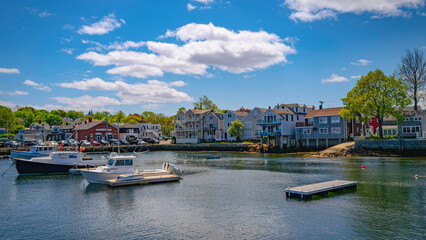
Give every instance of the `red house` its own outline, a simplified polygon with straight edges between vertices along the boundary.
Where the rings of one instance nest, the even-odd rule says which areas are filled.
[[[90,141],[103,139],[107,140],[112,139],[118,139],[119,134],[118,129],[114,126],[104,121],[97,121],[93,122],[89,120],[87,123],[76,126],[73,132],[74,136],[77,141],[86,140]]]

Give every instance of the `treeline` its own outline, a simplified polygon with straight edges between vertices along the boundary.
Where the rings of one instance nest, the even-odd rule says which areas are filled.
[[[106,111],[100,112],[89,111],[86,115],[84,112],[71,110],[67,112],[63,110],[54,110],[50,111],[44,110],[38,110],[31,107],[18,107],[16,111],[4,106],[0,106],[0,128],[5,128],[8,133],[15,133],[24,128],[28,127],[35,122],[42,122],[51,125],[59,125],[64,124],[68,125],[72,122],[80,122],[88,120],[90,118],[102,121],[108,119],[108,123],[129,123],[133,124],[144,123],[148,123],[161,124],[163,130],[163,134],[169,135],[171,130],[173,130],[173,116],[169,117],[161,113],[157,114],[150,111],[146,111],[140,114],[135,113],[127,115],[122,111],[120,111],[114,114]]]

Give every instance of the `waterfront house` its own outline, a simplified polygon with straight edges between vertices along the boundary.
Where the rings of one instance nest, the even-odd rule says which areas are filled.
[[[190,109],[186,111],[180,111],[175,115],[174,124],[175,128],[174,133],[176,139],[176,143],[197,143],[202,141],[203,135],[203,131],[202,129],[203,125],[202,120],[211,110]]]
[[[426,120],[426,110],[418,110],[404,108],[403,115],[405,117],[404,121],[398,124],[398,131],[401,135],[401,137],[406,138],[426,138],[426,130],[425,126]]]
[[[69,138],[72,134],[72,131],[74,127],[73,125],[63,124],[65,125],[56,126],[52,126],[51,131],[51,132],[47,134],[46,139],[47,140],[52,141],[56,141],[65,140]]]
[[[20,142],[24,143],[35,142],[36,140],[36,130],[34,129],[27,128],[23,129],[20,129],[16,135],[15,134],[15,138],[19,140]]]
[[[118,124],[119,130],[119,139],[135,138],[136,139],[140,138],[140,124],[121,123]],[[117,126],[115,123],[114,126]]]
[[[224,114],[223,119],[223,138],[226,140],[235,141],[236,139],[236,137],[232,137],[228,134],[228,130],[231,124],[238,119],[239,120],[241,121],[244,117],[248,115],[248,113],[244,111],[228,111]]]
[[[29,128],[35,130],[35,139],[38,140],[46,140],[47,135],[52,131],[51,127],[48,123],[36,122],[32,122],[34,123],[30,124]]]
[[[256,135],[259,136],[262,141],[264,137],[267,137],[268,144],[269,146],[272,139],[274,145],[282,148],[285,146],[289,146],[294,145],[295,133],[295,128],[297,123],[303,123],[304,121],[305,111],[297,109],[298,113],[295,113],[292,108],[285,107],[281,108],[272,109],[270,108],[260,115],[257,124],[261,130],[256,131]]]
[[[90,141],[104,139],[108,140],[111,139],[118,139],[119,135],[118,129],[115,126],[110,124],[105,121],[92,121],[91,117],[89,120],[90,121],[86,121],[82,124],[78,125],[74,128],[73,133],[74,136],[77,141],[86,140]]]
[[[212,111],[209,111],[204,117],[202,120],[203,128],[203,140],[210,142],[218,141],[222,140],[223,136],[223,120],[224,114],[220,113],[216,113]]]
[[[143,139],[145,138],[156,139],[160,139],[162,136],[162,129],[161,124],[146,123],[142,123],[138,125],[140,130],[139,138]]]
[[[259,126],[257,125],[257,121],[260,117],[267,109],[266,108],[262,108],[254,107],[244,118],[240,119],[244,126],[243,131],[243,136],[240,138],[243,140],[254,140],[258,138],[256,135],[256,131],[260,130]]]
[[[340,116],[341,106],[336,108],[332,108],[313,110],[309,111],[305,117],[305,122],[297,124],[296,129],[296,145],[306,147],[326,147],[338,144],[348,139],[349,136],[358,136],[361,132],[361,125],[353,121],[348,121]]]
[[[310,110],[314,110],[316,108],[312,105],[306,106],[308,105],[302,104],[293,103],[291,104],[278,104],[273,108],[276,109],[288,109],[292,111],[296,114],[301,114],[306,115]]]

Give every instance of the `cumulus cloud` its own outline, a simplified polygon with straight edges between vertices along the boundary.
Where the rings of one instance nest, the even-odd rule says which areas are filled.
[[[330,77],[326,79],[321,79],[322,83],[334,83],[345,82],[349,81],[348,79],[342,76],[340,76],[336,74],[332,73]]]
[[[100,35],[102,35],[121,27],[121,25],[125,23],[124,19],[117,20],[115,15],[111,13],[111,14],[108,15],[102,18],[99,22],[93,23],[93,24],[89,26],[87,25],[83,25],[78,31],[79,34]]]
[[[84,40],[83,38],[82,43],[85,44],[90,44],[95,46],[89,49],[92,50],[100,51],[105,50],[127,50],[131,48],[138,48],[146,45],[146,43],[142,41],[138,42],[131,41],[119,42],[110,43],[109,45],[105,45],[91,40]]]
[[[105,106],[109,106],[120,105],[120,102],[116,99],[102,96],[94,97],[87,95],[82,96],[73,98],[67,97],[53,97],[51,98],[55,100],[60,104],[65,104],[65,109],[75,109],[77,108],[83,111],[87,111],[93,109],[105,109]]]
[[[26,80],[22,83],[26,85],[31,86],[36,89],[39,90],[43,91],[47,91],[50,92],[51,90],[51,88],[42,84],[40,84],[30,80]]]
[[[86,79],[82,81],[76,81],[69,83],[60,83],[59,86],[66,88],[72,88],[82,90],[94,90],[117,91],[116,96],[121,99],[121,104],[130,105],[130,104],[149,103],[176,102],[189,101],[193,101],[193,98],[187,95],[186,93],[178,91],[171,87],[175,86],[179,87],[187,84],[182,81],[177,81],[169,83],[156,80],[148,80],[147,83],[141,83],[129,84],[122,81],[108,82],[98,78],[94,78],[90,79]]]
[[[368,60],[362,59],[360,59],[354,62],[351,62],[352,65],[362,66],[366,66],[370,63],[373,62]]]
[[[145,109],[154,110],[159,109],[162,105],[160,104],[146,104],[148,105],[144,105],[141,107]]]
[[[0,94],[4,94],[12,96],[19,95],[28,95],[28,92],[16,90],[17,91],[10,92],[6,92],[0,91]]]
[[[103,54],[92,51],[79,55],[77,59],[89,61],[95,66],[106,66],[111,65],[115,66],[106,73],[143,78],[150,76],[163,76],[165,72],[186,75],[207,75],[207,69],[211,67],[238,74],[263,69],[279,63],[287,63],[286,55],[297,53],[294,47],[286,45],[280,37],[274,34],[263,31],[254,32],[250,31],[241,31],[235,32],[222,27],[217,27],[212,24],[199,24],[191,23],[172,31],[168,30],[162,38],[174,38],[183,42],[182,46],[177,44],[151,41],[145,42],[144,44],[150,52],[126,51],[120,51],[116,50]]]
[[[13,74],[20,74],[20,71],[18,69],[14,68],[0,68],[0,73]]]
[[[46,10],[47,11],[43,11],[37,15],[40,17],[41,18],[52,16],[53,14],[49,12]]]
[[[332,0],[285,0],[284,3],[292,12],[289,18],[295,21],[309,22],[326,19],[333,19],[337,18],[337,15],[343,13],[352,13],[359,14],[366,13],[373,14],[373,17],[409,16],[409,14],[403,10],[408,9],[415,9],[424,6],[424,0],[373,0],[375,1],[367,0],[338,0],[340,1]]]

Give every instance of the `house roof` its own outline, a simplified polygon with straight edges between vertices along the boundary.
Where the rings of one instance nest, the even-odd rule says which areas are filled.
[[[191,111],[197,114],[205,113],[206,112],[210,111],[210,109],[208,110],[203,110],[195,109],[191,109],[187,111]]]
[[[339,114],[342,109],[342,107],[338,107],[336,108],[332,108],[322,109],[312,110],[307,113],[305,117],[306,118],[310,118],[324,116],[332,116],[341,115]]]
[[[76,130],[87,130],[96,126],[99,124],[105,122],[103,121],[97,121],[95,122],[89,122],[85,124],[77,125],[75,129]],[[114,128],[116,127],[110,124],[109,125],[108,123],[109,127],[114,127]]]
[[[140,125],[139,124],[123,123],[119,123],[118,127],[121,128],[139,128]]]
[[[214,113],[218,118],[222,120],[224,115],[223,113]]]
[[[242,111],[229,111],[231,112],[238,116],[242,116],[243,117],[247,115],[249,113]]]

